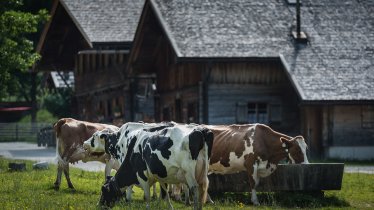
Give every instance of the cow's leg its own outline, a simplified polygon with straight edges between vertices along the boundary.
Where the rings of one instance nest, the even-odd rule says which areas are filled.
[[[190,191],[188,186],[184,184],[185,185],[182,185],[184,189],[184,195],[185,193],[184,197],[185,201],[185,205],[191,205],[190,200]]]
[[[140,185],[144,192],[144,198],[146,201],[146,209],[150,209],[150,188],[153,183],[150,183],[149,180],[145,181],[141,179],[139,179],[139,181]]]
[[[133,186],[131,186],[127,188],[126,191],[126,201],[131,202],[132,198],[132,193],[133,191],[132,190]]]
[[[256,190],[255,189],[259,182],[258,171],[258,166],[259,165],[255,164],[253,166],[253,173],[251,174],[249,174],[249,180],[251,191],[251,200],[254,205],[259,205],[259,202],[256,194]]]
[[[202,209],[202,205],[200,201],[199,203],[199,190],[197,186],[193,186],[192,188],[191,186],[191,189],[193,193],[194,206],[194,210],[199,210],[197,209],[201,210]]]
[[[160,181],[160,185],[162,189],[166,192],[166,201],[167,201],[170,208],[170,209],[174,210],[174,209],[171,203],[170,198],[168,191],[167,185],[165,183],[161,183]]]
[[[153,192],[152,199],[157,199],[157,193],[156,184],[155,182],[152,186],[153,188]]]
[[[194,210],[201,209],[202,209],[202,204],[203,203],[199,202],[200,201],[199,196],[199,192],[198,185],[197,181],[195,177],[195,168],[190,168],[190,169],[186,171],[185,177],[189,188],[191,189],[193,193],[194,209]]]
[[[75,189],[70,179],[69,170],[69,164],[65,164],[67,165],[65,166],[63,172],[64,170],[65,177],[67,181],[68,187],[72,189]]]
[[[61,182],[62,171],[63,171],[62,163],[59,162],[58,164],[57,171],[57,175],[56,180],[54,184],[54,188],[55,190],[59,190],[59,189]]]
[[[169,191],[171,191],[171,197],[175,200],[177,201],[181,201],[181,196],[182,184],[172,184],[171,186],[170,184]]]
[[[198,191],[199,190],[200,206],[199,208],[202,208],[202,205],[205,204],[205,203],[207,199],[207,194],[209,183],[208,177],[205,177],[202,183],[199,183],[199,187]]]
[[[208,192],[207,195],[207,202],[212,203],[210,204],[214,204],[214,202],[211,198]]]
[[[108,159],[110,160],[106,161],[105,172],[105,180],[107,176],[110,176],[111,172],[112,169],[115,168],[116,163],[114,159],[110,158],[112,159]],[[118,169],[119,168],[115,169],[118,170]]]

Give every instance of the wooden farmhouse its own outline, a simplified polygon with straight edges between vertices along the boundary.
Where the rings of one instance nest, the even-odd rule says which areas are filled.
[[[37,50],[42,56],[41,60],[37,65],[37,71],[54,71],[61,74],[68,71],[74,71],[76,110],[77,114],[76,118],[86,120],[97,122],[112,122],[118,120],[122,121],[131,119],[129,95],[129,80],[125,73],[125,66],[143,5],[145,1],[117,0],[100,0],[96,1],[80,0],[56,0],[51,11],[51,18],[44,30],[38,45]]]
[[[153,89],[143,98],[153,97],[155,121],[169,120],[209,124],[264,123],[277,130],[293,136],[301,134],[306,138],[311,157],[318,158],[374,159],[374,20],[372,16],[374,6],[372,1],[336,0],[332,1],[314,0],[303,0],[298,14],[296,5],[286,0],[232,0],[197,1],[173,0],[146,0],[138,25],[126,69],[131,77],[156,75],[156,80],[144,85],[134,84],[135,90]],[[142,116],[143,111],[134,98],[133,103],[135,115]]]

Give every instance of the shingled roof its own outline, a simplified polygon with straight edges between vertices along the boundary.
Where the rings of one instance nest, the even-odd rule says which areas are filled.
[[[302,44],[295,42],[291,35],[291,31],[295,29],[295,7],[287,4],[286,0],[208,0],[204,1],[194,0],[149,0],[154,11],[158,17],[179,59],[180,58],[281,58],[287,73],[303,101],[329,101],[374,100],[374,15],[374,1],[338,0],[303,0],[301,10],[301,28],[308,36],[308,44]]]
[[[88,42],[93,43],[118,42],[132,42],[134,37],[135,31],[138,23],[142,8],[144,4],[144,0],[60,0],[61,3],[65,8]]]

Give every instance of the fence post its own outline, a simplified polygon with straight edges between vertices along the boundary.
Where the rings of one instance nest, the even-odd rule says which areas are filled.
[[[18,123],[16,123],[16,141],[18,141]]]

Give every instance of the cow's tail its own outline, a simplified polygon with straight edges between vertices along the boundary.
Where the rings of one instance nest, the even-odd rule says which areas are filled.
[[[62,158],[63,150],[64,145],[62,145],[63,143],[60,139],[61,130],[62,124],[63,126],[66,122],[66,118],[65,120],[64,118],[59,120],[54,124],[54,128],[56,139],[56,156],[54,161],[57,162],[59,168],[60,167],[65,167],[68,162]]]

